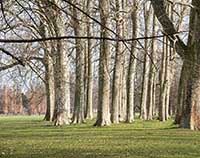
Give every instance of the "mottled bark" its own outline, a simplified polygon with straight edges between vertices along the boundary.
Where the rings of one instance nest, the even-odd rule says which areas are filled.
[[[137,58],[137,51],[136,47],[137,45],[137,41],[133,41],[132,44],[131,52],[129,62],[128,72],[127,77],[127,107],[126,122],[131,123],[134,121],[134,96],[135,82],[136,68],[137,60],[133,57],[136,56]],[[138,36],[138,25],[139,21],[138,18],[139,14],[138,1],[134,1],[133,5],[132,14],[131,12],[132,28],[132,38],[137,38]]]
[[[188,80],[188,76],[186,72],[187,72],[187,67],[186,69],[187,64],[183,64],[181,72],[181,76],[183,77],[180,77],[179,85],[178,96],[178,102],[177,107],[175,120],[175,124],[180,124],[181,122],[181,120],[183,108],[186,103],[185,101],[186,101],[185,99],[187,94],[186,93],[186,86],[187,88],[186,83],[187,85],[186,81]]]
[[[55,96],[55,100],[54,121],[54,125],[57,126],[68,124],[70,123],[70,85],[69,66],[69,61],[67,53],[67,43],[64,41],[56,41],[55,44],[53,57],[54,61],[54,74]],[[63,18],[61,11],[56,8],[53,8],[54,13],[52,17],[53,24],[56,37],[57,36],[61,36],[65,35],[65,26],[62,18]],[[57,3],[58,6],[61,3]]]
[[[103,39],[104,40],[101,40],[100,52],[99,67],[99,82],[98,101],[98,105],[97,120],[95,124],[97,126],[107,126],[111,124],[110,115],[109,105],[110,101],[109,102],[110,94],[110,72],[109,68],[110,62],[110,49],[109,42]],[[106,0],[101,0],[100,2],[99,0],[100,14],[101,22],[103,26],[101,26],[101,37],[109,37],[109,33],[107,29],[106,30],[104,26],[110,27],[108,22],[109,18],[110,2]]]
[[[124,54],[123,49],[123,43],[119,42],[117,42],[116,45],[115,63],[114,64],[113,81],[112,88],[112,94],[111,111],[111,119],[112,123],[119,123],[119,115],[120,97],[120,74],[122,70],[122,58]],[[123,35],[123,20],[122,13],[120,12],[122,9],[122,4],[123,2],[119,0],[116,0],[116,32],[121,38]]]
[[[200,31],[200,14],[199,10],[196,9],[200,7],[200,1],[196,0],[192,0],[192,4],[195,8],[191,9],[190,20],[190,30],[188,44],[188,49],[186,53],[186,57],[184,60],[183,66],[185,70],[181,77],[182,78],[186,81],[186,98],[185,103],[182,110],[181,122],[180,123],[181,127],[193,129],[191,130],[200,130],[200,43],[199,45],[200,39],[200,35],[199,37]],[[180,90],[184,88],[179,86]]]
[[[72,119],[72,123],[83,123],[84,121],[84,116],[85,100],[85,96],[84,91],[85,93],[84,84],[84,46],[83,47],[84,41],[80,39],[75,39],[76,51],[76,77],[75,92],[75,96],[74,111]],[[83,35],[83,28],[80,23],[80,21],[76,18],[79,16],[76,8],[74,8],[72,9],[73,15],[73,23],[73,27],[75,36],[79,37]],[[77,0],[76,1],[76,3],[80,5],[82,4],[81,1]]]
[[[178,37],[178,42],[176,44],[176,49],[179,54],[182,58],[183,60],[183,64],[181,76],[181,81],[179,87],[179,103],[180,103],[179,107],[181,107],[181,115],[179,119],[177,119],[178,123],[180,119],[180,126],[185,128],[189,128],[193,130],[199,130],[200,128],[200,72],[200,51],[199,53],[200,47],[199,43],[200,39],[200,26],[199,28],[200,22],[200,13],[198,9],[196,9],[200,7],[200,1],[198,0],[193,0],[191,5],[195,6],[191,9],[190,18],[189,38],[188,42],[187,47],[184,45],[182,41]],[[159,18],[159,20],[161,23],[166,32],[167,33],[176,32],[172,23],[168,17],[167,16],[164,6],[164,0],[152,0],[154,6],[155,12]]]
[[[68,67],[69,69],[69,63],[67,59],[66,53],[63,48],[63,45],[61,46],[62,43],[58,43],[60,44],[57,44],[57,48],[55,56],[54,74],[55,82],[55,103],[54,120],[54,124],[57,126],[67,124],[71,123],[70,122],[70,87],[69,72]]]

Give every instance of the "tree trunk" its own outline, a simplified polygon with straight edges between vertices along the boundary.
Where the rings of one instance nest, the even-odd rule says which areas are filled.
[[[166,76],[166,64],[167,64],[166,60],[167,56],[167,52],[166,47],[167,39],[165,36],[163,39],[163,50],[161,66],[160,77],[160,91],[159,106],[159,120],[162,121],[166,121],[165,113],[166,111],[166,87],[167,89],[166,83],[167,85]]]
[[[131,52],[129,62],[128,72],[127,77],[127,107],[126,122],[128,123],[132,123],[134,120],[134,94],[135,84],[136,66],[137,62],[134,56],[137,56],[137,51],[136,47],[137,45],[137,41],[133,41],[132,44]],[[139,12],[138,5],[138,1],[134,1],[132,13],[131,12],[132,20],[132,27],[133,25],[132,32],[132,38],[137,38],[138,36],[138,22],[139,24],[138,17],[139,15],[138,10]]]
[[[163,51],[161,67],[161,72],[160,89],[160,102],[159,119],[160,121],[164,121],[168,120],[169,116],[169,105],[170,95],[171,77],[171,71],[170,54],[171,49],[170,46],[170,42],[168,38],[166,37],[164,37],[163,40]],[[168,14],[171,18],[171,6],[168,4],[166,4],[167,15]]]
[[[119,107],[119,121],[126,121],[126,113],[127,109],[126,111],[127,105],[127,70],[126,65],[127,67],[126,60],[126,56],[124,56],[122,67],[123,67],[121,74],[121,78],[120,93],[120,99],[121,97],[120,102],[121,100]]]
[[[168,120],[170,116],[169,115],[170,100],[171,84],[172,77],[171,74],[171,70],[172,66],[171,68],[170,53],[170,46],[167,46],[167,50],[168,54],[167,52],[166,63],[167,61],[166,68],[166,92],[165,96],[166,94],[165,100],[166,98],[165,105],[166,103],[165,110],[165,116],[166,120]],[[168,45],[170,45],[169,40],[167,41]]]
[[[180,85],[179,90],[183,92],[186,91],[186,95],[185,98],[180,99],[184,99],[184,103],[182,107],[182,112],[180,125],[185,128],[189,128],[193,130],[200,130],[200,43],[199,45],[200,38],[199,33],[200,35],[200,14],[199,10],[195,9],[200,7],[200,1],[198,0],[193,0],[191,4],[195,7],[191,9],[190,20],[190,30],[188,44],[188,49],[186,53],[186,58],[184,59],[182,72],[181,77],[184,81],[182,83],[186,82],[185,88]]]
[[[181,122],[181,120],[183,108],[186,103],[185,104],[186,92],[186,81],[188,80],[188,76],[186,74],[186,64],[183,64],[181,72],[181,75],[179,83],[178,98],[178,103],[177,107],[175,120],[175,124],[180,124]]]
[[[124,52],[123,54],[123,50],[122,43],[117,41],[116,46],[115,62],[114,65],[113,81],[112,88],[112,101],[111,108],[112,106],[111,113],[111,119],[112,123],[119,123],[119,115],[120,97],[120,74],[122,70],[122,59]],[[123,18],[120,12],[122,9],[122,3],[120,0],[116,0],[116,32],[121,38],[123,35]]]
[[[110,63],[110,46],[109,42],[103,39],[102,41],[101,39],[99,66],[99,82],[98,101],[98,107],[97,120],[95,124],[95,126],[107,126],[111,124],[109,107],[110,89],[110,71],[109,67]],[[100,10],[100,14],[101,22],[103,26],[101,26],[101,37],[103,38],[107,38],[109,37],[109,33],[108,30],[103,27],[104,26],[108,27],[109,26],[108,22],[108,18],[110,7],[110,2],[106,0],[100,0],[99,2]]]
[[[169,119],[169,115],[170,101],[171,84],[172,76],[171,72],[172,68],[172,62],[170,58],[171,54],[171,48],[169,39],[167,39],[166,52],[167,52],[166,59],[166,68],[165,66],[166,72],[165,70],[166,74],[166,92],[165,96],[166,94],[165,100],[166,98],[165,102],[166,106],[165,104],[165,117],[167,121]],[[168,14],[171,20],[173,20],[172,15],[172,8],[170,3],[168,6]]]
[[[56,41],[55,43],[54,56],[54,71],[55,97],[55,101],[54,120],[54,125],[58,126],[60,125],[69,124],[70,122],[70,84],[69,67],[69,63],[68,54],[66,53],[67,43],[63,41]],[[53,19],[52,18],[53,21],[54,29],[56,36],[60,37],[65,35],[65,26],[62,18],[63,16],[60,10],[56,9],[54,9],[55,13]],[[59,5],[61,4],[56,4]]]
[[[153,62],[154,63],[150,62],[150,69],[149,80],[148,95],[149,99],[148,97],[149,103],[146,105],[148,105],[147,110],[148,108],[147,112],[148,112],[147,118],[148,120],[152,120],[153,118],[154,111],[155,107],[156,89],[156,69],[155,65],[156,67],[157,53],[157,40],[155,39],[154,38],[152,42],[151,53],[151,58]],[[154,15],[153,20],[153,26],[152,35],[155,36],[157,35],[157,30],[158,32],[156,18]]]
[[[54,69],[55,87],[55,102],[54,121],[54,125],[58,126],[60,125],[69,124],[70,122],[70,84],[69,69],[68,71],[69,65],[68,66],[69,62],[67,59],[67,56],[65,56],[65,52],[63,49],[63,43],[58,43],[60,44],[57,44],[56,56]]]
[[[127,99],[127,67],[128,67],[127,56],[126,54],[128,53],[123,44],[123,53],[121,61],[122,66],[120,74],[120,78],[119,95],[119,122],[126,121],[126,117]],[[128,6],[127,1],[122,1],[122,9],[124,13],[122,13],[123,22],[122,27],[122,37],[126,37],[129,36],[129,30],[133,28],[130,27],[130,29],[127,29],[128,24],[131,25],[128,22]]]
[[[44,48],[44,52],[43,63],[45,67],[45,79],[46,97],[46,101],[47,105],[46,112],[44,120],[49,121],[53,121],[54,117],[55,107],[55,89],[54,70],[54,55],[56,55],[55,51],[56,49],[54,48],[55,46],[53,42],[51,41],[46,41],[48,42],[43,42],[42,44]],[[57,20],[54,15],[59,14],[56,10],[53,9],[52,5],[49,6],[49,4],[47,1],[43,1],[39,2],[40,1],[37,2],[39,9],[40,9],[42,14],[41,15],[40,27],[39,28],[40,34],[43,38],[51,36],[54,36],[56,33],[57,24]],[[48,16],[49,20],[50,18],[51,20],[47,22],[47,20],[43,17]],[[52,0],[52,2],[56,2],[53,0]],[[49,7],[49,8],[47,7],[48,5]],[[53,25],[53,30],[52,28]]]
[[[179,103],[180,111],[178,114],[177,123],[180,123],[180,126],[184,128],[189,128],[193,130],[199,130],[200,128],[200,122],[199,124],[200,118],[200,108],[199,101],[200,95],[199,97],[200,89],[200,70],[199,66],[200,62],[199,63],[200,58],[197,59],[193,53],[193,55],[190,55],[194,57],[190,57],[190,61],[188,61],[189,58],[186,59],[183,64],[183,67],[181,75],[181,80],[179,90]],[[191,54],[194,52],[190,51]],[[189,62],[192,61],[194,62]],[[183,84],[184,82],[184,86]]]
[[[92,53],[93,41],[90,39],[88,39],[87,44],[87,52],[88,50],[87,56],[88,54],[87,59],[88,64],[87,67],[88,71],[87,72],[87,79],[88,77],[87,86],[86,103],[86,111],[85,118],[88,119],[93,119],[93,70]],[[89,38],[92,34],[92,25],[89,23],[93,22],[88,18],[86,19],[88,23],[87,24],[87,35]],[[87,8],[92,8],[92,5],[91,0],[87,0]],[[88,10],[88,14],[90,15],[91,14],[89,9],[86,10]]]
[[[144,63],[143,76],[142,89],[141,106],[141,112],[140,116],[143,120],[147,120],[147,103],[149,102],[148,97],[148,90],[150,70],[150,62],[153,62],[149,60],[151,59],[149,51],[150,45],[150,40],[146,39],[145,42],[145,46]],[[152,10],[150,5],[148,4],[143,4],[145,5],[144,8],[145,26],[145,37],[146,37],[150,34],[150,30],[149,28],[152,16]]]
[[[84,47],[83,45],[84,41],[80,39],[75,39],[76,49],[76,75],[75,94],[75,98],[74,111],[72,119],[72,123],[83,123],[84,121],[84,116],[85,100],[85,96],[84,91],[85,93],[84,86]],[[83,32],[82,33],[83,27],[82,28],[79,20],[75,18],[73,18],[73,24],[74,32],[75,36],[79,37],[82,36]],[[78,17],[78,14],[76,8],[71,9],[73,13],[73,17]],[[75,1],[80,5],[81,4],[79,1]]]
[[[54,85],[54,76],[53,63],[52,56],[51,58],[49,54],[48,53],[50,52],[46,52],[46,60],[45,58],[46,62],[45,66],[46,68],[45,78],[46,84],[45,82],[46,92],[47,103],[46,114],[44,120],[48,121],[52,121],[53,119],[54,108],[55,102]]]

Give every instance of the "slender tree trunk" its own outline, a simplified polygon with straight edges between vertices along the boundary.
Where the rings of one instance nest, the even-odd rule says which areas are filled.
[[[87,59],[88,64],[87,69],[88,69],[87,74],[88,79],[87,86],[86,103],[86,111],[85,118],[88,119],[93,119],[93,68],[92,55],[92,51],[93,41],[89,39],[88,38],[87,45],[87,49],[88,53],[86,54],[88,54]],[[86,19],[88,23],[87,24],[87,36],[91,36],[92,34],[92,25],[89,23],[93,22],[88,18]],[[87,0],[87,8],[92,8],[92,5],[91,0]],[[89,9],[86,10],[88,10],[88,14],[90,15],[91,14]]]
[[[166,47],[167,39],[165,36],[163,39],[163,49],[162,60],[161,64],[160,79],[160,91],[159,106],[159,120],[162,121],[166,121],[166,114],[165,116],[166,110],[166,87],[167,89],[166,83],[167,85],[166,80],[166,73],[167,69],[166,71],[167,59],[166,61],[167,56],[167,52]]]
[[[179,83],[178,98],[178,103],[177,107],[175,120],[175,124],[180,124],[181,122],[181,120],[183,108],[186,103],[185,104],[185,99],[187,94],[186,93],[186,81],[188,80],[188,76],[184,74],[186,74],[186,67],[185,65],[187,64],[183,64],[181,72],[181,75]],[[184,79],[183,77],[184,75]]]
[[[167,46],[168,47],[167,50],[168,54],[167,52],[166,64],[167,62],[166,67],[166,95],[165,100],[166,98],[165,105],[166,103],[165,109],[166,107],[165,112],[165,117],[167,121],[169,118],[169,111],[170,99],[171,83],[171,77],[172,79],[171,74],[171,69],[170,54],[170,46]],[[166,42],[170,45],[169,40]]]
[[[44,47],[43,45],[44,53],[43,59],[42,61],[45,68],[45,80],[44,85],[45,83],[46,97],[46,111],[44,119],[46,121],[51,121],[53,117],[53,111],[51,114],[51,104],[53,109],[54,107],[54,102],[50,102],[52,101],[50,96],[51,94],[51,88],[55,89],[53,88],[55,87],[51,87],[51,83],[50,76],[49,76],[51,72],[50,70],[50,66],[49,63],[52,64],[51,67],[53,71],[53,63],[50,63],[50,55],[48,51],[47,45],[49,44],[47,43],[43,43]],[[40,22],[40,26],[38,27],[40,35],[44,38],[46,37],[48,33],[44,24],[43,25],[44,21],[42,20],[44,20],[42,16],[41,17]],[[42,13],[42,11],[41,6],[40,2],[38,6]],[[54,80],[53,81],[54,83]]]
[[[141,112],[140,117],[145,120],[147,120],[147,110],[148,94],[148,86],[150,71],[150,54],[149,52],[150,42],[147,38],[145,41],[145,48],[144,63],[143,76],[142,89],[141,106]],[[150,28],[149,30],[150,22],[150,21],[152,17],[152,10],[150,4],[148,7],[148,4],[145,4],[144,9],[145,25],[145,36],[147,37],[150,33]]]
[[[75,39],[76,49],[76,77],[75,94],[75,98],[74,111],[72,121],[72,123],[83,123],[84,121],[84,116],[85,100],[85,96],[84,91],[85,93],[84,86],[84,48],[83,43],[85,42],[80,39]],[[76,8],[74,8],[72,9],[73,15],[73,22],[74,32],[75,36],[79,37],[83,35],[83,31],[82,33],[83,27],[81,27],[80,21],[77,19],[78,15]],[[76,1],[77,3],[77,4],[81,5],[82,3],[80,1]]]
[[[127,69],[128,65],[127,58],[127,50],[126,50],[124,45],[121,46],[123,46],[122,50],[123,49],[122,62],[121,61],[122,67],[120,74],[120,81],[119,92],[120,90],[119,99],[119,121],[126,121],[126,117],[127,99]],[[126,12],[128,12],[128,6],[127,1],[122,1],[122,11],[123,9],[124,13],[122,13],[123,22],[122,27],[122,37],[126,37],[129,36],[129,29],[127,29],[128,23],[128,16],[126,15],[130,15]],[[130,29],[132,29],[131,26]]]
[[[126,56],[124,56],[122,67],[123,67],[121,74],[121,79],[120,92],[120,96],[121,100],[120,98],[121,101],[119,107],[120,105],[119,110],[119,121],[126,121],[127,103],[127,86],[126,88],[127,84],[127,75],[126,60]]]
[[[124,53],[123,54],[123,49],[121,41],[116,43],[116,48],[115,61],[114,68],[112,90],[112,103],[111,108],[112,106],[111,113],[111,119],[112,123],[119,123],[119,115],[120,97],[120,75],[122,68],[122,57]],[[116,0],[116,13],[117,11],[116,20],[116,32],[121,38],[123,35],[123,20],[120,12],[122,9],[122,1],[118,0]]]
[[[152,120],[153,118],[154,111],[155,107],[156,89],[156,66],[157,54],[156,50],[157,52],[157,40],[155,39],[153,39],[152,43],[151,54],[151,58],[153,62],[154,63],[150,62],[150,68],[149,81],[148,85],[149,83],[148,92],[148,97],[149,103],[146,105],[148,105],[147,109],[148,108],[147,112],[148,112],[147,118],[148,120]],[[156,36],[157,32],[157,27],[156,18],[154,15],[153,20],[153,26],[152,35],[155,36]]]
[[[89,64],[88,59],[89,51],[88,44],[88,40],[86,41],[87,40],[82,40],[82,42],[84,53],[84,78],[83,80],[84,84],[84,119],[86,119],[86,117],[88,109],[88,103],[87,105],[88,99],[88,81],[89,83],[88,68]],[[82,26],[84,26],[83,31],[84,36],[88,36],[87,28],[88,26],[87,27],[87,22],[86,23],[86,24]],[[87,17],[86,19],[85,17],[85,21],[87,21]]]
[[[104,40],[101,40],[100,52],[99,75],[99,82],[98,101],[98,107],[97,120],[95,124],[97,126],[107,126],[111,124],[109,107],[110,89],[110,72],[109,68],[110,62],[110,46],[109,42],[103,39]],[[101,28],[101,37],[105,38],[109,37],[109,33],[108,30],[103,27],[104,26],[109,26],[108,21],[108,16],[110,8],[110,2],[106,0],[101,0],[99,1],[100,11],[100,16],[102,25]]]
[[[165,105],[166,103],[165,109],[166,107],[165,112],[165,116],[166,120],[168,120],[170,116],[169,116],[170,100],[171,85],[172,75],[171,73],[172,69],[172,63],[170,58],[171,54],[171,50],[170,43],[169,39],[167,39],[167,43],[166,50],[167,54],[166,61],[167,65],[166,63],[166,69],[165,67],[166,71],[166,96],[165,100],[166,98]],[[168,14],[171,19],[172,16],[171,15],[172,13],[171,6],[169,3],[168,8]]]
[[[52,53],[53,53],[51,48],[52,46],[52,42],[45,42],[44,44],[43,42],[44,56],[42,60],[43,65],[44,63],[45,69],[45,79],[46,97],[46,113],[44,119],[46,121],[52,121],[53,119],[54,110],[55,102],[54,84],[54,72],[53,58]],[[41,19],[39,30],[40,31],[40,35],[44,38],[47,37],[51,35],[48,27],[45,27],[44,23],[45,21],[42,15],[41,17],[42,21]],[[38,4],[40,10],[42,11],[42,7],[44,2]],[[44,6],[43,8],[45,8]]]
[[[171,70],[170,53],[170,43],[168,38],[166,37],[164,37],[163,52],[162,60],[161,73],[161,79],[160,86],[161,84],[160,93],[160,110],[159,119],[160,121],[164,121],[168,120],[169,116],[169,106],[170,96],[171,78]],[[168,4],[168,14],[170,14],[170,7]]]
[[[134,120],[134,94],[135,84],[136,66],[137,62],[134,56],[137,56],[137,51],[136,47],[137,45],[137,41],[133,41],[132,44],[131,53],[129,61],[129,64],[127,78],[127,107],[126,122],[128,123],[132,123]],[[134,1],[133,6],[133,10],[131,14],[132,18],[132,26],[133,24],[132,33],[132,38],[137,38],[138,36],[138,10],[139,12],[138,5],[138,1]]]
[[[53,119],[54,108],[55,102],[54,85],[54,77],[53,62],[52,58],[48,53],[47,51],[46,54],[46,66],[45,64],[46,70],[45,76],[46,80],[45,78],[46,83],[45,84],[47,96],[46,94],[47,102],[46,114],[44,120],[48,121],[52,121]]]

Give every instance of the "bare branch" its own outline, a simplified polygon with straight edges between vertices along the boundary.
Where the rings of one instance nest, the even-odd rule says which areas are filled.
[[[27,39],[0,39],[0,43],[33,43],[38,42],[51,41],[56,40],[73,39],[87,39],[104,40],[113,41],[124,42],[128,42],[141,40],[152,39],[165,37],[169,37],[177,35],[181,33],[189,32],[187,31],[181,31],[179,32],[174,32],[170,34],[166,34],[157,36],[141,37],[135,38],[126,39],[112,38],[106,38],[91,36],[90,37],[86,36],[76,37],[78,36],[68,36],[52,37],[43,38]]]
[[[11,68],[15,66],[19,65],[19,62],[14,62],[14,63],[0,67],[0,72]]]
[[[25,66],[22,60],[21,60],[17,57],[12,54],[8,51],[3,48],[0,48],[0,52],[1,51],[7,55],[11,57],[15,60],[21,65],[25,67]]]
[[[166,11],[166,8],[164,0],[151,0],[154,10],[155,14],[157,17],[162,26],[165,33],[169,35],[171,41],[175,43],[177,53],[182,57],[184,57],[185,51],[187,48],[187,47],[177,34],[176,35],[177,30],[175,28],[173,23],[170,19]]]

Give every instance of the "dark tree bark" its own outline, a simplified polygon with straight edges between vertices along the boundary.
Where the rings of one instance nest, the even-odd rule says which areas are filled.
[[[182,57],[183,61],[183,65],[181,75],[181,81],[179,87],[179,102],[181,109],[181,114],[177,120],[179,122],[180,120],[180,126],[185,128],[189,128],[193,130],[200,130],[200,50],[200,35],[199,37],[200,31],[200,12],[198,8],[200,7],[200,0],[193,0],[192,2],[193,8],[191,8],[190,19],[189,38],[187,46],[182,42],[178,36],[171,36],[172,39],[177,38],[176,46],[176,50],[178,54]],[[175,33],[176,31],[171,21],[167,15],[164,0],[151,0],[156,14],[166,33],[168,34]]]

